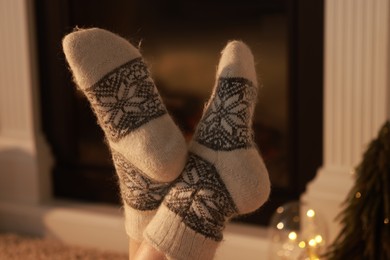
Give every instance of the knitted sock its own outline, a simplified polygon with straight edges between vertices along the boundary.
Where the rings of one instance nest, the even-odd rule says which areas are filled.
[[[270,184],[267,170],[253,140],[251,127],[257,93],[257,84],[253,58],[250,50],[243,42],[233,41],[226,46],[222,53],[217,73],[217,82],[210,100],[207,105],[190,147],[190,154],[185,167],[181,175],[175,182],[166,196],[156,215],[146,228],[144,235],[145,239],[156,248],[167,255],[168,259],[200,259],[204,260],[212,259],[219,243],[223,238],[222,233],[226,221],[233,216],[252,212],[259,208],[268,198],[270,191]]]
[[[132,238],[141,241],[143,230],[155,213],[167,191],[171,182],[176,179],[184,167],[187,155],[187,146],[181,133],[168,114],[138,50],[124,39],[108,31],[96,28],[82,30],[78,30],[66,36],[63,41],[63,49],[77,84],[87,97],[108,140],[119,179],[120,187],[125,209],[127,234]]]

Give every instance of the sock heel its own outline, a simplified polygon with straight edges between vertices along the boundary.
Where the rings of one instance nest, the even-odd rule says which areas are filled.
[[[256,148],[243,149],[239,149],[232,151],[215,151],[196,142],[192,142],[190,151],[201,156],[203,158],[213,164],[216,168],[227,189],[231,195],[238,210],[238,214],[247,214],[256,210],[267,200],[270,193],[270,182],[267,169]]]
[[[262,159],[259,155],[256,149],[243,149],[241,150],[233,151],[224,153],[220,152],[219,160],[215,162],[216,167],[219,171],[221,176],[236,205],[239,215],[253,212],[266,202],[270,193],[270,182],[267,169]],[[225,163],[229,161],[229,165]]]

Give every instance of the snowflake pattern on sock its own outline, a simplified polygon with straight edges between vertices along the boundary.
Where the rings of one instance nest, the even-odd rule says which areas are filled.
[[[253,146],[253,133],[251,127],[251,109],[254,109],[254,103],[257,97],[257,89],[252,82],[244,78],[219,78],[218,83],[217,90],[213,99],[207,110],[204,114],[198,126],[195,136],[195,140],[199,143],[204,145],[214,150],[218,150],[229,151],[241,148],[247,148]]]
[[[221,179],[215,167],[209,162],[197,155],[190,153],[188,161],[185,168],[166,196],[163,203],[171,210],[183,218],[184,224],[201,234],[216,241],[222,241],[222,230],[227,219],[237,213],[236,207],[227,189]]]
[[[110,140],[117,141],[128,134],[128,133],[150,121],[167,113],[155,86],[152,80],[149,76],[148,70],[141,58],[136,58],[117,68],[105,76],[91,87],[86,90],[86,94],[91,103],[98,118],[100,124],[105,131]]]
[[[133,165],[125,158],[119,153],[113,151],[112,155],[114,163],[120,182],[120,188],[122,197],[126,204],[135,209],[142,211],[153,210],[157,209],[160,205],[164,197],[167,193],[170,187],[170,183],[160,183],[153,180],[149,178],[140,170]]]

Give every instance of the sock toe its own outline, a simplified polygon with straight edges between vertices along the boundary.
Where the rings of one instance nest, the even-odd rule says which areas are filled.
[[[79,29],[67,35],[62,42],[65,55],[68,62],[74,73],[75,80],[79,87],[83,89],[89,87],[95,83],[105,75],[117,67],[133,59],[140,57],[141,55],[138,50],[124,39],[115,34],[103,29],[97,28],[93,28],[89,29]]]
[[[235,40],[228,43],[222,52],[217,72],[217,77],[240,77],[245,78],[253,82],[253,84],[257,85],[257,80],[255,68],[253,55],[249,47],[244,43],[240,41]]]

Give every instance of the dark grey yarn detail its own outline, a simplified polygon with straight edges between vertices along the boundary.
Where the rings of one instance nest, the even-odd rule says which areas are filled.
[[[184,224],[193,230],[203,235],[216,241],[222,241],[222,231],[224,228],[226,220],[238,212],[236,207],[228,191],[220,177],[215,167],[209,162],[197,155],[190,153],[189,158],[181,176],[175,182],[166,196],[163,203],[172,211],[182,217]]]
[[[105,131],[108,138],[113,141],[117,141],[135,129],[154,119],[167,113],[166,109],[163,104],[152,80],[149,76],[148,70],[141,58],[136,58],[117,68],[105,76],[98,82],[86,90],[86,94],[98,118],[100,124]]]
[[[160,205],[164,197],[167,193],[170,185],[170,183],[160,183],[153,180],[147,177],[142,171],[137,168],[127,160],[122,155],[118,153],[113,151],[112,154],[114,163],[120,182],[120,186],[121,194],[122,198],[126,204],[135,209],[142,211],[153,210],[157,209]]]
[[[199,143],[214,150],[225,151],[229,151],[242,148],[248,148],[253,146],[253,132],[251,128],[251,109],[253,109],[255,101],[257,97],[257,89],[252,82],[244,78],[219,78],[218,83],[217,90],[213,99],[204,114],[198,126],[195,136],[195,140]]]

